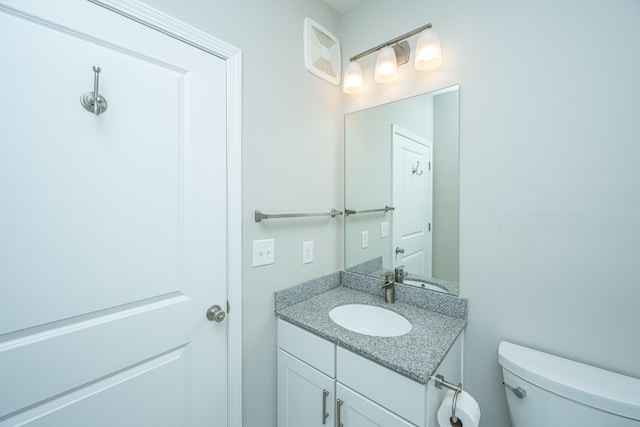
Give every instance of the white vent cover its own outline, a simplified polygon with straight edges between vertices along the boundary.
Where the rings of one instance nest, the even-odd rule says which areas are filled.
[[[304,23],[304,55],[305,67],[313,74],[335,85],[339,85],[341,77],[341,60],[340,45],[338,39],[328,31],[310,18],[305,18]]]

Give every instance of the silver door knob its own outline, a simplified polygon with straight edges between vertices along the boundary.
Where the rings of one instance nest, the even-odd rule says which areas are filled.
[[[396,254],[400,254],[399,253],[401,254],[404,253],[404,249],[399,247],[396,247],[395,252]]]
[[[219,322],[223,321],[226,315],[225,311],[218,305],[216,304],[217,305],[213,305],[207,310],[206,315],[207,319],[211,321]]]

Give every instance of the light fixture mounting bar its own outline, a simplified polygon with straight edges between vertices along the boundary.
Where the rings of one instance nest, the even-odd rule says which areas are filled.
[[[390,46],[406,39],[421,32],[426,29],[431,28],[433,24],[429,23],[407,33],[386,42],[378,45],[374,47],[349,58],[350,61],[354,61],[366,56],[377,51],[386,46]]]

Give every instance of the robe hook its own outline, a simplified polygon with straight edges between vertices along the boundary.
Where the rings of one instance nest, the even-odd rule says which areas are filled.
[[[108,105],[106,100],[103,96],[99,94],[99,73],[101,72],[101,68],[93,65],[94,77],[94,91],[84,93],[81,97],[81,103],[86,110],[93,113],[97,116],[106,111]]]
[[[418,176],[422,175],[423,173],[422,169],[418,174],[419,161],[418,160],[416,166],[412,168],[412,173],[417,175]]]

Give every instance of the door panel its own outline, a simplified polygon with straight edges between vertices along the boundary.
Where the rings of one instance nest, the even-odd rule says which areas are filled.
[[[185,79],[184,74],[52,29],[0,14],[0,27],[13,34],[29,34],[29,39],[21,47],[37,54],[32,59],[23,51],[2,70],[8,102],[3,103],[2,117],[19,117],[1,131],[3,143],[0,148],[3,239],[12,243],[2,255],[7,265],[0,272],[0,283],[10,283],[19,277],[21,283],[4,297],[10,312],[0,326],[1,334],[175,292],[184,292],[184,280],[179,277],[185,249],[180,244],[184,228],[183,208],[185,140],[181,127]],[[110,105],[102,116],[97,117],[78,107],[81,93],[94,90],[92,63],[102,66],[101,89]],[[33,110],[36,94],[46,94],[47,100],[62,100],[62,105],[41,111]],[[153,118],[132,100],[148,100],[154,107]],[[64,278],[64,287],[41,286],[56,277]],[[0,45],[3,52],[12,51],[10,38],[4,38]],[[30,311],[19,310],[23,301],[29,301]],[[56,79],[43,79],[43,70]],[[29,125],[36,118],[37,126]]]
[[[188,371],[186,348],[181,348],[166,354],[162,355],[121,373],[94,383],[79,391],[70,393],[21,414],[11,420],[16,426],[43,427],[68,425],[68,420],[91,420],[91,426],[146,426],[149,419],[148,411],[153,411],[160,423],[153,426],[172,426],[183,425],[179,414],[185,413],[185,375]],[[138,396],[134,401],[130,396]],[[148,392],[153,389],[153,393]]]
[[[227,336],[225,323],[208,322],[204,314],[210,304],[226,305],[226,76],[225,61],[87,2],[70,0],[59,2],[3,2],[0,6],[0,29],[11,36],[0,38],[4,58],[0,81],[2,126],[0,130],[0,281],[4,289],[0,305],[0,425],[9,425],[31,419],[31,425],[97,425],[95,416],[106,425],[227,425]],[[80,105],[81,94],[94,91],[93,66],[101,66],[99,91],[107,100],[109,109],[98,117]]]

